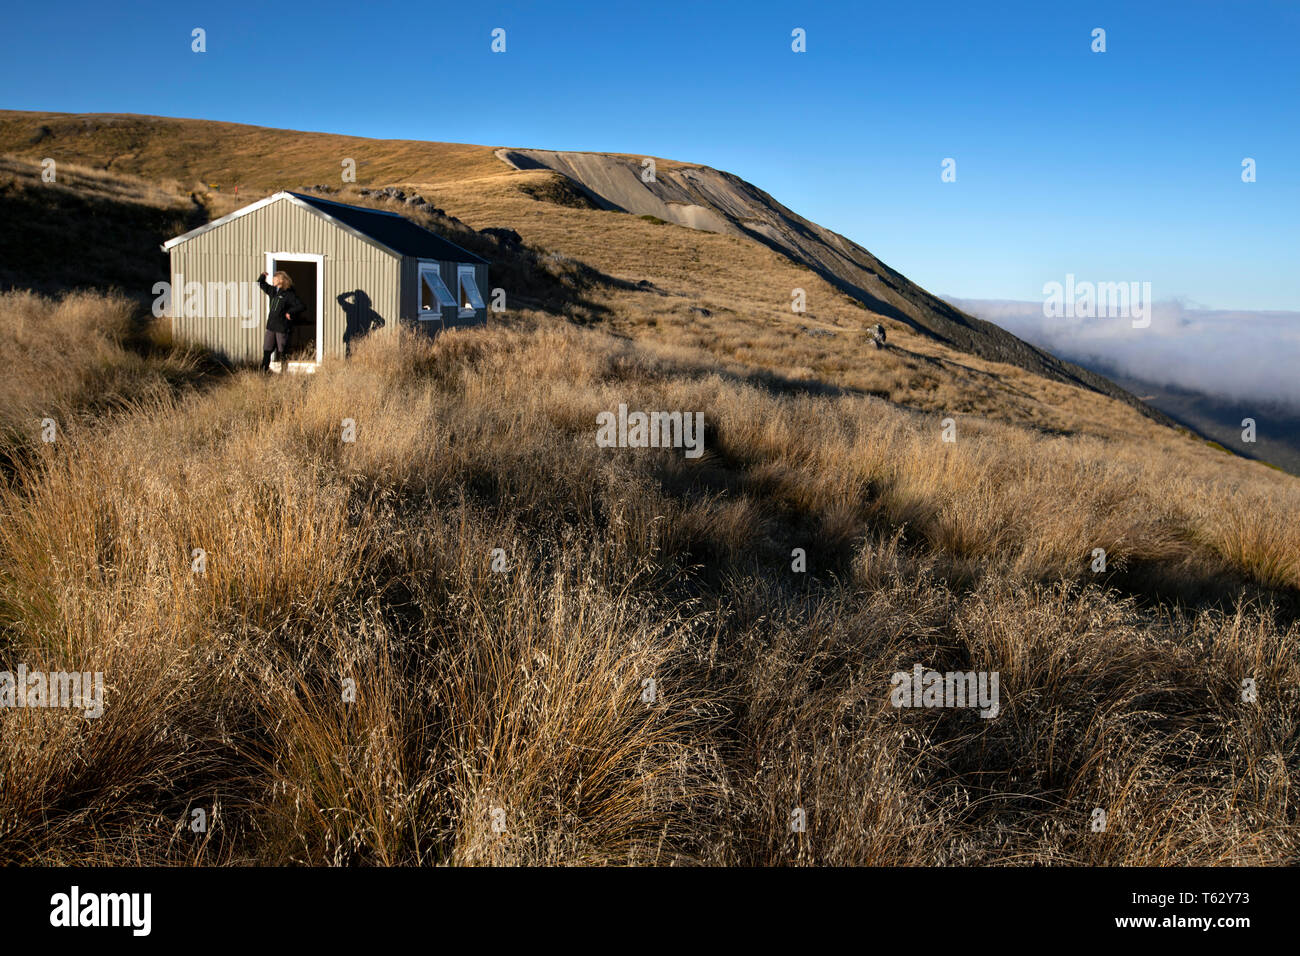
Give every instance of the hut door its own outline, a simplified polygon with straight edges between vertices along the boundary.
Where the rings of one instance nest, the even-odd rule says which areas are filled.
[[[323,351],[321,337],[322,326],[321,305],[323,257],[306,254],[276,253],[268,255],[268,271],[272,273],[282,270],[290,276],[295,291],[306,307],[306,311],[294,324],[290,333],[289,349],[291,361],[319,363]]]

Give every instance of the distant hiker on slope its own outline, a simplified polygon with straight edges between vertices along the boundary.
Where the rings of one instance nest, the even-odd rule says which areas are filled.
[[[263,372],[269,373],[272,353],[277,352],[283,372],[287,372],[287,353],[290,327],[293,320],[306,311],[306,307],[292,288],[292,281],[285,271],[276,271],[271,283],[266,282],[266,272],[260,273],[258,280],[259,287],[270,297],[261,368]]]

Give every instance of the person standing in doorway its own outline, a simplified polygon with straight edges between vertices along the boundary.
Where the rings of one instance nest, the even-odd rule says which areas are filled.
[[[261,370],[269,373],[272,353],[277,353],[283,370],[287,372],[287,357],[290,329],[293,321],[307,309],[293,289],[292,281],[286,272],[278,270],[268,284],[265,271],[259,275],[258,282],[260,288],[270,298]]]

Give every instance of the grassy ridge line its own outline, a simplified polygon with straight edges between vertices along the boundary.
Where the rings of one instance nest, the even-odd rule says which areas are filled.
[[[160,182],[171,180],[209,184],[229,194],[239,185],[241,193],[270,192],[317,182],[339,183],[343,158],[355,159],[358,182],[378,184],[400,181],[416,168],[429,178],[463,179],[498,172],[502,167],[488,146],[397,140],[379,140],[334,134],[284,130],[216,121],[129,114],[93,114],[0,110],[0,150],[34,161],[47,157]]]

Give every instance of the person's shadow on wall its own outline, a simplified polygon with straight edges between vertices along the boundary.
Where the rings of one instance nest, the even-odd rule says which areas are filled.
[[[385,324],[384,318],[373,309],[369,295],[364,290],[359,289],[337,295],[337,301],[344,311],[346,318],[345,330],[343,337],[346,355],[350,355],[351,344]]]

